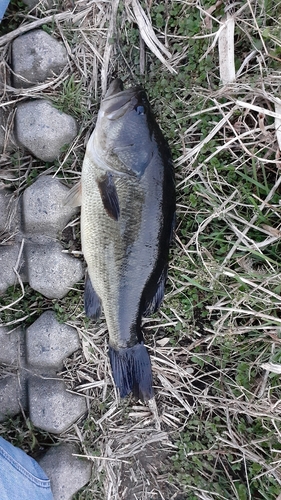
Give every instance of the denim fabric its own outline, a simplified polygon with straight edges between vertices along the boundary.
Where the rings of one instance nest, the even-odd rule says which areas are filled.
[[[9,4],[9,1],[11,0],[0,0],[0,23],[2,19],[7,8]]]
[[[50,486],[50,482],[43,470],[36,461],[20,449],[12,445],[4,439],[0,437],[0,500],[53,500],[53,497]]]

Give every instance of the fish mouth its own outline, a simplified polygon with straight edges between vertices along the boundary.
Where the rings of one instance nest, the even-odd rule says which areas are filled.
[[[137,96],[140,91],[144,91],[139,87],[132,87],[128,89],[124,90],[123,83],[121,79],[118,78],[112,81],[110,85],[101,104],[101,108],[104,115],[110,120],[115,120],[125,115],[128,110],[134,109],[137,104],[138,100]]]
[[[116,79],[112,81],[105,95],[105,97],[104,99],[111,97],[116,94],[123,91],[124,90],[124,86],[122,81],[120,78],[116,78]]]

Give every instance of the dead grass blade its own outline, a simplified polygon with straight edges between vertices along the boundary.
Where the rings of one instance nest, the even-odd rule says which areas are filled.
[[[172,73],[177,74],[177,72],[171,65],[163,55],[164,54],[167,58],[171,58],[171,54],[166,48],[159,40],[156,36],[150,21],[148,17],[145,13],[138,0],[129,0],[125,6],[129,9],[128,11],[133,19],[138,25],[141,37],[149,48],[168,70]],[[132,8],[132,12],[129,8],[130,5]]]

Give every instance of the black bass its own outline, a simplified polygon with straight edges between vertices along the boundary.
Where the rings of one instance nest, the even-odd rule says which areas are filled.
[[[95,128],[88,142],[82,169],[80,193],[81,199],[81,229],[82,249],[88,268],[85,289],[85,312],[88,317],[98,318],[103,307],[109,334],[109,354],[114,381],[123,398],[132,391],[135,397],[146,400],[153,397],[151,364],[147,350],[144,345],[140,319],[155,312],[163,299],[165,282],[167,274],[169,247],[173,231],[175,210],[175,195],[174,172],[169,148],[153,116],[144,89],[135,86],[124,91],[122,81],[118,79],[112,82],[101,104]]]

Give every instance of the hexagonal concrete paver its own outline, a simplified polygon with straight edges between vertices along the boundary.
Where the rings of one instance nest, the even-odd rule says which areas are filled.
[[[31,244],[27,244],[25,248],[29,283],[32,288],[48,298],[61,298],[65,296],[73,285],[83,278],[83,269],[82,262],[65,253],[62,253],[62,246],[58,243],[52,242],[49,244],[41,245]]]
[[[61,72],[67,63],[67,53],[63,44],[41,29],[35,29],[16,38],[12,44],[12,64],[14,73],[13,82],[15,87],[19,88],[21,87],[26,88],[43,82],[49,77],[53,77]]]
[[[49,298],[61,298],[66,295],[72,286],[83,277],[83,266],[81,261],[71,255],[63,253],[61,245],[56,241],[58,235],[76,212],[76,208],[65,205],[65,199],[69,189],[61,183],[58,179],[51,176],[41,176],[30,186],[24,192],[21,205],[15,201],[10,193],[6,190],[0,190],[0,231],[7,231],[7,245],[0,245],[0,294],[4,293],[8,287],[18,282],[18,277],[14,270],[15,265],[23,282],[29,281],[31,286],[36,290]],[[24,241],[23,252],[20,243],[22,237]],[[12,239],[9,234],[16,234]]]
[[[69,356],[75,351],[79,349],[80,345],[79,338],[76,330],[70,326],[65,324],[61,324],[57,321],[53,311],[45,311],[26,331],[26,341],[27,361],[28,365],[45,369],[46,367],[53,368],[58,371],[62,368],[64,359]],[[1,346],[1,331],[0,333],[0,348]],[[1,353],[0,360],[1,362]]]
[[[64,432],[81,416],[87,411],[85,397],[67,392],[66,387],[63,381],[58,379],[45,379],[34,376],[28,379],[28,391],[30,419],[35,426],[52,433],[57,434]]]
[[[68,443],[64,443],[56,447],[52,447],[38,462],[50,479],[52,491],[54,496],[54,500],[71,500],[72,496],[90,480],[92,466],[90,462],[72,455],[74,454],[79,454],[79,448],[74,444]]]
[[[32,235],[40,233],[46,236],[56,237],[58,232],[62,230],[77,210],[64,204],[65,198],[70,189],[65,186],[56,178],[44,175],[38,178],[32,185],[25,189],[23,196],[23,210],[24,232]]]
[[[24,335],[22,329],[19,327],[11,331],[10,331],[8,327],[0,327],[0,364],[4,364],[17,366],[20,365],[20,359],[24,357]]]
[[[22,409],[26,409],[26,389],[24,381],[20,379],[17,373],[5,377],[0,379],[0,422],[12,417],[22,411]]]
[[[57,322],[54,311],[45,311],[26,331],[21,327],[11,330],[7,327],[0,327],[0,362],[4,367],[4,375],[0,382],[0,418],[4,419],[6,414],[12,416],[19,412],[21,407],[29,408],[34,420],[34,424],[39,427],[54,432],[60,432],[70,425],[86,411],[86,403],[84,397],[67,392],[64,381],[55,374],[62,369],[64,359],[80,348],[79,338],[75,329],[68,325]],[[26,400],[26,388],[29,384],[29,404]]]
[[[77,125],[75,119],[71,116],[64,113],[53,107],[49,101],[41,99],[36,99],[18,104],[15,120],[15,128],[16,138],[20,145],[28,149],[36,157],[46,162],[50,162],[56,159],[59,155],[63,146],[70,143],[74,139],[77,134]]]

